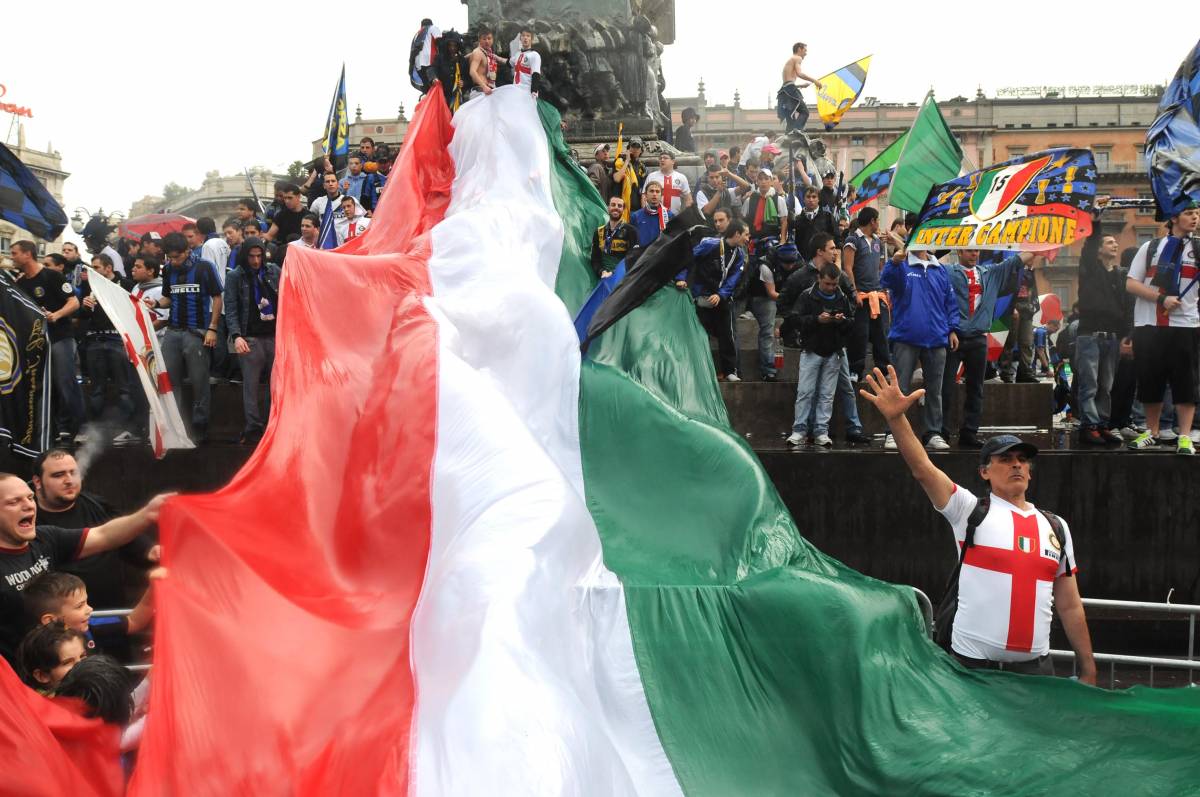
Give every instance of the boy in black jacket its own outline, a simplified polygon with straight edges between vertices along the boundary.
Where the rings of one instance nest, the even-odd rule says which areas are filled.
[[[816,416],[812,431],[817,445],[829,448],[832,444],[828,429],[841,361],[841,353],[853,321],[854,309],[853,303],[839,286],[840,270],[834,262],[821,265],[816,283],[799,296],[796,309],[800,330],[801,355],[792,435],[787,438],[788,445],[800,445],[807,441],[809,420],[815,404]]]

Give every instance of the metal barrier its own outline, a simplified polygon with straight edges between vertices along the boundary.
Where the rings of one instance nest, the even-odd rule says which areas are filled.
[[[112,610],[99,610],[93,611],[92,616],[99,617],[118,617],[127,616],[132,613],[132,609],[114,609]],[[148,672],[151,668],[151,664],[133,664],[124,666],[129,672]]]
[[[1110,687],[1115,686],[1115,668],[1117,664],[1150,667],[1150,686],[1154,687],[1154,668],[1186,669],[1188,673],[1188,686],[1196,687],[1195,670],[1200,669],[1200,661],[1195,657],[1196,626],[1197,616],[1200,612],[1200,605],[1145,602],[1090,598],[1083,598],[1084,608],[1105,608],[1125,610],[1135,614],[1139,612],[1189,615],[1188,647],[1186,659],[1098,653],[1093,654],[1097,664],[1108,663],[1110,670]],[[1077,671],[1074,651],[1051,650],[1050,654],[1054,659],[1072,660],[1073,673]]]
[[[925,620],[926,632],[931,639],[934,638],[934,624],[933,607],[930,598],[921,590],[915,587],[911,587],[916,596],[919,607]]]

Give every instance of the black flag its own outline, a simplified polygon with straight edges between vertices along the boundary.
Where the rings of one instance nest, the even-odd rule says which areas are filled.
[[[679,272],[691,269],[693,244],[692,233],[698,227],[707,230],[703,216],[694,205],[685,209],[677,216],[671,219],[657,239],[640,255],[625,277],[596,311],[587,328],[587,337],[580,346],[585,353],[591,341],[645,301]]]
[[[31,457],[35,457],[48,446],[50,430],[49,418],[50,400],[50,351],[44,312],[20,291],[9,273],[0,271],[0,385],[0,440],[7,440],[13,453]]]

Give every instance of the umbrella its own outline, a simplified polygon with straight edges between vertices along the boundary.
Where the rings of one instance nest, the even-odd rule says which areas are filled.
[[[184,225],[194,222],[194,219],[181,214],[173,213],[149,214],[129,219],[120,225],[119,235],[124,238],[135,240],[140,239],[142,235],[151,232],[156,232],[163,235],[173,232],[181,232]]]

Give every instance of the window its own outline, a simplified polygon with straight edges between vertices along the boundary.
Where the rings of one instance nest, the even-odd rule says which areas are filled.
[[[44,257],[46,253],[46,244],[43,242],[38,242],[37,247],[37,257]]]
[[[1137,215],[1142,216],[1153,216],[1155,213],[1155,207],[1152,205],[1148,207],[1139,207],[1137,210]],[[1152,192],[1140,191],[1138,193],[1138,198],[1140,199],[1153,201],[1153,196]]]
[[[1144,145],[1138,145],[1134,148],[1137,153],[1135,167],[1137,171],[1145,171],[1148,167],[1146,156],[1146,150]]]
[[[1135,228],[1136,232],[1137,242],[1139,246],[1152,240],[1156,237],[1158,237],[1158,227],[1139,227],[1141,226]]]
[[[1027,147],[1008,147],[1008,156],[1010,160],[1027,154]]]
[[[1093,152],[1097,167],[1100,172],[1105,172],[1109,171],[1111,150],[1105,149],[1094,149]]]
[[[0,253],[9,253],[11,248],[11,238],[7,237],[0,237]]]
[[[851,160],[851,175],[857,175],[865,166],[865,160],[861,158],[856,158]]]
[[[865,146],[865,136],[851,136],[850,142],[851,146]]]

